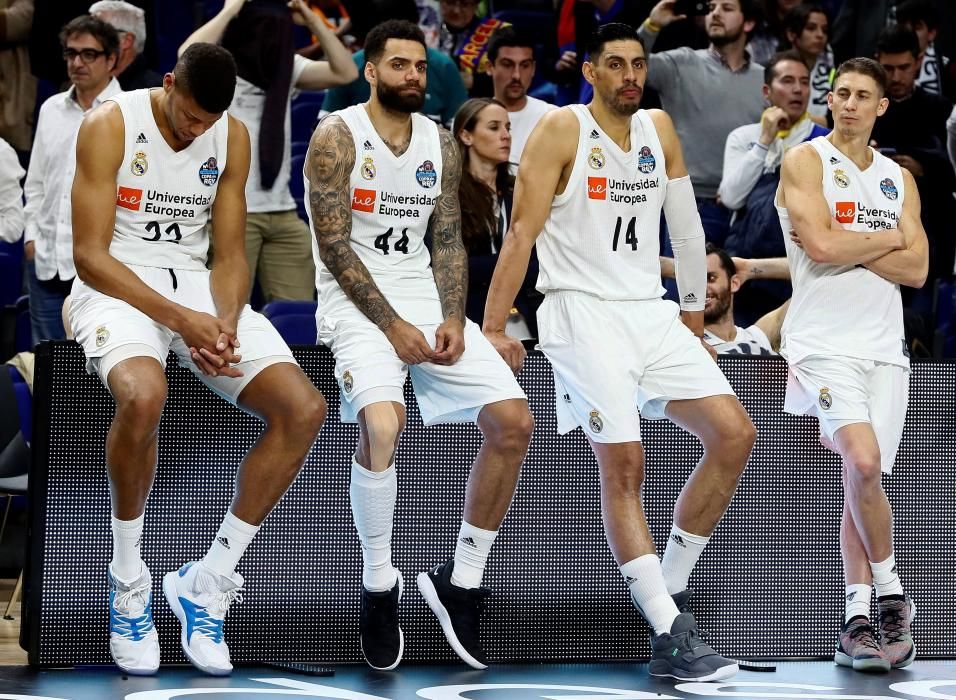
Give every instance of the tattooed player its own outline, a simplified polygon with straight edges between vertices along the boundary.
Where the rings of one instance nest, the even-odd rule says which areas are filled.
[[[426,84],[426,52],[422,30],[407,21],[390,20],[373,29],[366,38],[364,75],[373,89],[369,102],[328,115],[313,134],[305,170],[319,293],[318,338],[335,353],[343,421],[357,421],[361,432],[351,468],[350,502],[364,557],[360,628],[363,652],[372,668],[393,670],[401,660],[404,642],[397,615],[404,580],[391,561],[391,536],[397,489],[394,453],[406,420],[402,386],[410,372],[424,424],[476,421],[485,438],[468,480],[463,518],[454,559],[418,575],[417,583],[455,652],[469,665],[480,670],[488,665],[478,637],[479,615],[488,590],[480,586],[486,561],[513,494],[533,425],[526,398],[507,365],[464,312],[467,283],[466,253],[462,241],[458,188],[462,162],[453,136],[416,112],[422,108]],[[424,240],[427,233],[433,238],[431,261]]]

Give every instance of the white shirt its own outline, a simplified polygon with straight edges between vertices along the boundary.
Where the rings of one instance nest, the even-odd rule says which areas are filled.
[[[24,171],[21,167],[15,151],[5,140],[0,139],[0,240],[13,243],[19,240],[23,232],[24,226],[24,218],[21,186],[20,181],[24,175]]]
[[[538,290],[545,294],[558,291],[582,292],[609,301],[660,299],[663,295],[659,257],[660,218],[667,185],[665,156],[653,123],[646,110],[639,110],[630,119],[630,150],[625,152],[603,132],[585,105],[569,105],[579,124],[576,155],[565,190],[553,197],[550,214],[537,241],[539,265]]]
[[[939,73],[940,63],[934,44],[927,45],[927,48],[915,84],[931,94],[942,95],[941,77]],[[948,57],[942,56],[942,64],[944,67],[948,65],[949,61]]]
[[[860,265],[841,265],[815,262],[784,233],[788,261],[792,274],[793,294],[790,307],[782,327],[781,353],[792,365],[811,355],[851,357],[908,367],[909,361],[904,336],[902,303],[899,286]],[[829,206],[830,214],[848,230],[861,233],[874,232],[895,228],[899,225],[905,196],[903,176],[899,165],[871,148],[873,160],[863,172],[825,138],[819,137],[809,142],[818,153],[823,165],[822,193]],[[777,205],[782,231],[787,232],[792,228],[788,210]]]
[[[956,168],[956,104],[950,116],[947,121],[947,126],[948,146],[949,156],[954,168]]]
[[[58,275],[61,280],[70,280],[76,275],[72,252],[72,226],[71,193],[75,170],[75,141],[81,123],[86,113],[75,99],[75,86],[66,91],[49,97],[40,108],[31,160],[24,187],[25,201],[25,242],[34,241],[36,274],[40,280],[49,280]],[[110,97],[122,92],[119,82],[114,77],[92,103],[91,110]]]
[[[755,324],[746,328],[735,326],[736,334],[732,341],[724,340],[706,329],[702,338],[720,354],[757,355],[765,356],[778,355],[773,349],[770,341],[764,332]]]
[[[525,145],[538,121],[547,113],[557,108],[554,105],[527,95],[525,106],[521,110],[508,112],[511,125],[511,138],[510,163],[518,164]]]
[[[258,141],[266,92],[241,78],[237,78],[236,88],[233,101],[228,110],[231,115],[243,122],[249,133],[251,148],[250,170],[245,189],[248,213],[276,212],[293,210],[297,207],[289,191],[291,152],[291,100],[292,90],[304,70],[312,62],[303,56],[295,55],[290,85],[290,95],[287,100],[284,126],[285,134],[282,161],[278,174],[271,188],[267,190],[261,187]]]
[[[827,97],[830,91],[835,68],[832,48],[828,45],[824,51],[819,55],[810,75],[810,96],[807,110],[811,115],[819,117],[826,117],[829,111]]]

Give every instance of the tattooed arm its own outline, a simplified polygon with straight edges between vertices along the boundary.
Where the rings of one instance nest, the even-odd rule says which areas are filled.
[[[322,120],[312,136],[305,168],[310,186],[309,199],[313,225],[321,260],[337,281],[347,296],[389,339],[401,360],[409,364],[417,364],[431,359],[433,353],[423,335],[412,326],[400,318],[376,284],[369,271],[350,245],[351,227],[352,223],[350,177],[355,161],[354,141],[348,128],[340,117],[333,115]]]
[[[465,321],[465,304],[467,289],[467,254],[463,243],[461,229],[461,215],[458,191],[462,166],[462,158],[455,139],[449,131],[441,128],[439,133],[442,156],[442,189],[429,222],[429,231],[433,239],[432,266],[445,320],[436,333],[436,364],[454,364],[464,351],[463,329]]]

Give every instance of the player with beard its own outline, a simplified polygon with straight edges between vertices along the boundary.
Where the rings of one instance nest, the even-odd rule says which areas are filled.
[[[743,258],[733,258],[724,250],[708,243],[706,247],[707,261],[707,293],[704,311],[704,340],[719,354],[762,355],[778,355],[780,344],[780,332],[789,304],[789,300],[777,308],[761,317],[752,325],[745,328],[736,325],[734,313],[734,297],[741,287],[749,280],[763,279],[790,280],[790,272],[786,258],[747,259]],[[674,260],[663,256],[660,260],[663,278],[674,278]]]
[[[916,654],[910,627],[916,608],[903,591],[894,556],[891,507],[881,483],[881,472],[891,473],[902,434],[908,401],[909,354],[905,339],[900,285],[919,288],[925,283],[929,262],[927,237],[920,220],[920,196],[912,173],[869,146],[875,122],[889,107],[887,73],[879,63],[866,57],[846,60],[837,70],[828,100],[835,126],[831,134],[794,147],[784,157],[776,203],[782,231],[788,232],[787,255],[793,275],[793,301],[782,330],[782,351],[790,370],[784,408],[788,413],[817,416],[823,441],[843,458],[844,503],[840,535],[846,585],[845,616],[834,661],[861,671],[884,672],[911,664]],[[872,586],[876,589],[880,613],[879,639],[869,619]]]
[[[529,139],[518,174],[514,209],[486,303],[483,331],[515,370],[523,363],[524,346],[505,335],[505,324],[537,239],[540,270],[538,289],[546,295],[538,314],[540,347],[553,365],[559,432],[582,427],[599,464],[605,533],[633,600],[653,629],[651,675],[698,681],[725,679],[739,669],[701,641],[693,614],[689,610],[688,578],[734,492],[755,440],[755,429],[702,339],[705,286],[704,236],[678,139],[666,112],[638,110],[647,72],[646,53],[634,29],[622,23],[601,26],[590,40],[583,75],[594,87],[594,99],[587,105],[571,105],[546,114]],[[705,452],[677,500],[674,522],[662,561],[658,559],[641,502],[644,461],[640,427],[640,416],[651,419],[668,418],[700,439]],[[659,254],[659,224],[664,210],[675,254],[681,305],[663,300]]]
[[[404,383],[410,373],[424,423],[476,422],[485,439],[471,470],[454,559],[418,575],[417,584],[456,653],[474,669],[488,666],[479,638],[479,616],[489,590],[480,586],[488,555],[513,495],[533,425],[526,398],[508,367],[474,323],[466,320],[467,258],[462,239],[458,191],[462,160],[454,137],[420,114],[426,87],[426,53],[423,32],[409,21],[390,20],[374,28],[366,39],[364,75],[372,89],[370,101],[334,113],[323,119],[313,135],[305,168],[319,298],[318,339],[333,350],[340,389],[342,421],[359,423],[359,440],[351,467],[350,499],[363,554],[360,635],[363,652],[370,666],[383,670],[395,669],[402,657],[404,641],[397,614],[404,580],[391,561],[391,540],[397,488],[394,452],[405,424]],[[424,240],[427,233],[433,239],[431,262]]]

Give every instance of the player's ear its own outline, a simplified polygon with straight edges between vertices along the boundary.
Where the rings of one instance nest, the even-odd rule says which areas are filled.
[[[881,116],[885,113],[888,108],[889,102],[888,98],[884,96],[880,99],[877,112],[877,116]]]
[[[730,279],[730,290],[732,294],[736,293],[740,288],[742,284],[739,274],[734,274]]]
[[[373,84],[373,81],[376,77],[376,73],[374,64],[369,61],[365,65],[363,73],[366,80],[370,85]]]
[[[582,66],[582,73],[585,79],[588,83],[593,85],[595,81],[594,76],[594,65],[589,61],[585,61]]]

